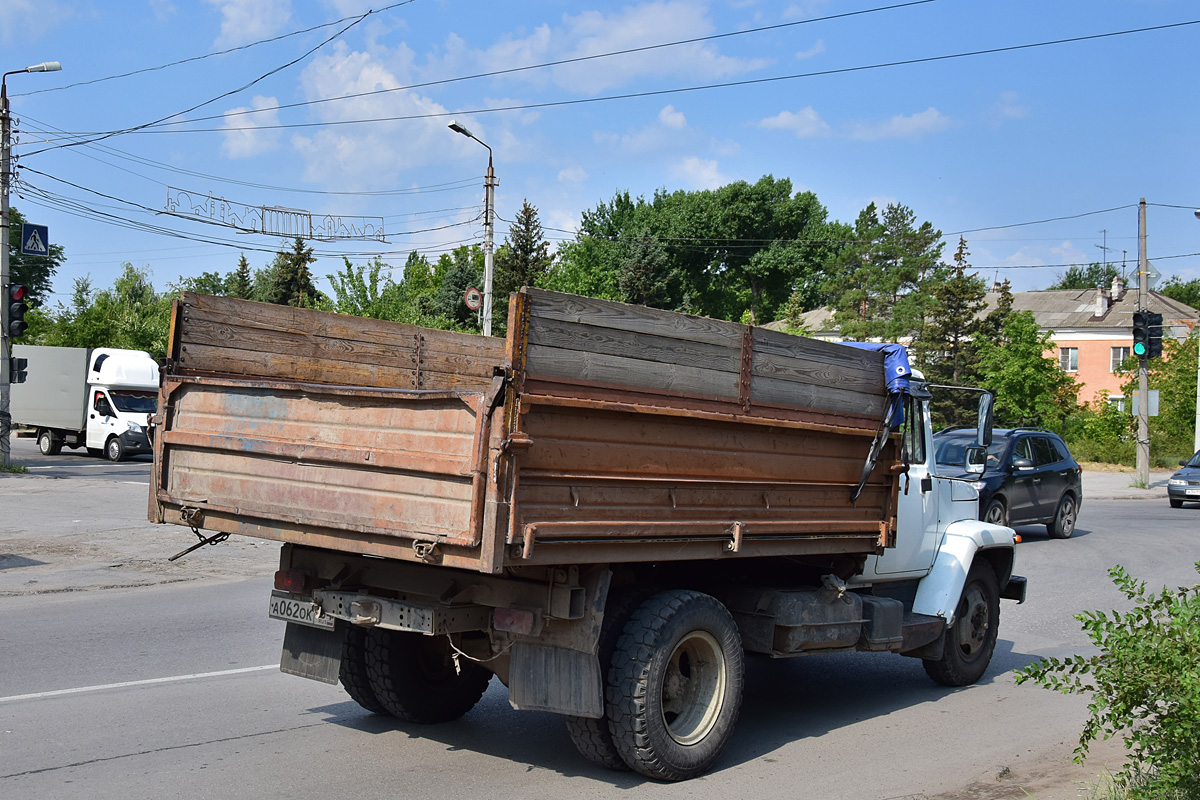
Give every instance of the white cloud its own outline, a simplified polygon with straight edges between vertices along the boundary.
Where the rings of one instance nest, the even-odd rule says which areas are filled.
[[[865,122],[855,123],[849,126],[849,138],[861,141],[871,141],[903,138],[916,139],[928,134],[940,132],[948,128],[952,120],[932,107],[924,111],[908,116],[898,115],[881,122]]]
[[[588,173],[580,166],[576,165],[571,167],[560,170],[557,176],[557,181],[568,183],[581,183],[588,178]]]
[[[231,159],[246,158],[262,154],[273,149],[278,145],[280,134],[278,129],[260,129],[266,126],[277,125],[279,121],[277,111],[279,103],[276,97],[265,97],[256,95],[252,99],[250,107],[242,107],[231,109],[225,113],[223,127],[227,129],[221,147],[222,152]],[[252,114],[244,113],[252,110],[260,112]]]
[[[171,18],[177,12],[177,8],[171,0],[149,0],[150,7],[153,14],[158,21],[165,21]]]
[[[798,112],[782,111],[778,115],[761,120],[759,126],[766,129],[791,131],[799,138],[816,138],[830,135],[830,127],[810,105]]]
[[[76,15],[76,10],[71,3],[65,3],[58,0],[5,0],[0,5],[0,42],[8,43],[16,39],[28,41],[38,39],[55,27]]]
[[[713,34],[717,29],[703,5],[683,0],[663,0],[602,11],[585,11],[575,15],[564,15],[559,26],[541,25],[522,38],[506,38],[484,50],[471,50],[459,36],[451,34],[442,45],[440,56],[423,65],[428,77],[476,71],[493,71],[635,49],[663,43],[663,31],[669,31],[671,39],[689,39]],[[520,71],[501,79],[540,86],[549,81],[560,88],[580,94],[596,94],[626,85],[641,77],[665,78],[670,77],[709,80],[747,73],[768,66],[769,59],[723,56],[715,44],[699,42],[690,44],[632,52],[557,66],[547,70]]]
[[[795,58],[798,60],[805,60],[821,54],[825,52],[825,46],[823,40],[819,40],[810,48],[796,53]]]
[[[729,179],[720,172],[718,164],[715,160],[708,160],[693,156],[684,159],[672,166],[672,176],[676,179],[691,186],[696,189],[714,189],[729,183]]]
[[[1007,91],[1002,93],[992,107],[991,115],[997,122],[1010,119],[1018,119],[1028,117],[1030,113],[1030,109],[1020,103],[1020,95],[1014,91]]]
[[[683,113],[678,111],[671,105],[667,105],[659,112],[658,119],[661,124],[666,127],[676,129],[680,129],[686,127],[687,123],[686,117]]]
[[[292,144],[306,161],[305,180],[346,189],[370,189],[396,186],[405,170],[453,159],[467,172],[485,163],[486,153],[479,144],[447,131],[448,118],[422,116],[445,113],[447,108],[413,91],[394,91],[312,106],[313,113],[321,122],[407,117],[411,119],[325,127],[311,135],[293,135]],[[320,54],[301,72],[301,86],[305,99],[311,100],[388,89],[403,85],[396,75],[373,54],[352,51],[340,41],[330,52]],[[466,117],[458,120],[481,139],[496,148],[500,134]]]
[[[223,17],[220,34],[215,44],[222,47],[237,46],[265,38],[285,30],[291,17],[291,0],[206,0],[210,5],[218,7]]]

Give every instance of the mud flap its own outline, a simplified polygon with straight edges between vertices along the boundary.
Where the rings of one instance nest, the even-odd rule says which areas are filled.
[[[535,710],[596,719],[603,717],[602,678],[597,657],[592,653],[564,648],[524,642],[519,642],[513,647],[510,671],[510,704],[518,710]]]
[[[341,624],[334,630],[323,629],[287,622],[280,665],[281,672],[336,685],[338,680],[343,643],[345,632]]]

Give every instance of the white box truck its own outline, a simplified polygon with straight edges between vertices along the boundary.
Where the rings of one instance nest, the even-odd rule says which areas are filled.
[[[156,410],[159,381],[158,365],[148,352],[110,348],[80,348],[24,345],[13,345],[13,357],[26,359],[26,381],[11,386],[11,414],[14,423],[34,427],[40,451],[45,455],[58,454],[64,445],[71,448],[85,447],[94,454],[104,454],[109,460],[119,461],[130,455],[151,452],[148,419]]]

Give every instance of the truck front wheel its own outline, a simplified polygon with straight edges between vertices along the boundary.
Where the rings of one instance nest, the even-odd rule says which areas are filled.
[[[997,575],[986,561],[976,560],[970,570],[955,615],[954,621],[943,634],[943,653],[940,659],[922,661],[926,672],[934,681],[947,686],[963,686],[973,684],[980,679],[988,667],[997,640],[999,617],[999,593]]]
[[[716,761],[732,734],[740,708],[744,677],[744,660],[739,630],[726,608],[716,598],[694,591],[669,589],[650,598],[634,612],[618,640],[607,678],[606,708],[614,743],[624,762],[636,772],[658,780],[680,781],[702,774]]]
[[[124,445],[118,437],[114,436],[109,439],[104,450],[105,455],[110,462],[119,462],[124,458],[125,452]]]
[[[450,643],[446,637],[374,628],[368,631],[365,640],[366,666],[370,687],[379,703],[390,714],[406,721],[421,724],[435,724],[458,719],[474,707],[486,689],[492,673],[464,658],[460,658],[458,670],[451,657]]]
[[[43,430],[39,432],[38,441],[39,451],[44,455],[57,455],[61,450],[62,444],[61,440],[56,439],[50,430]]]

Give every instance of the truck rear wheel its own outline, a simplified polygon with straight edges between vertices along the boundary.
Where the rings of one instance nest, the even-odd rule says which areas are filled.
[[[606,714],[599,719],[571,716],[565,717],[567,730],[578,752],[586,759],[605,768],[624,771],[629,769],[616,747]],[[645,596],[642,592],[609,593],[598,643],[598,659],[602,677],[607,674],[612,662],[612,657],[619,637],[632,612]],[[606,702],[608,693],[606,684],[605,688]]]
[[[389,712],[379,701],[371,687],[367,666],[366,646],[367,630],[358,626],[348,626],[345,632],[339,674],[339,679],[345,691],[355,702],[370,712],[383,715]]]
[[[989,665],[997,637],[999,618],[999,592],[996,574],[988,562],[976,560],[969,571],[955,615],[954,623],[943,633],[943,654],[940,659],[922,661],[925,671],[934,681],[947,686],[963,686],[973,684],[981,678]]]
[[[695,591],[669,590],[655,595],[639,606],[621,632],[608,673],[606,704],[614,744],[625,763],[636,772],[659,780],[680,781],[702,774],[716,761],[732,734],[740,708],[744,677],[744,659],[739,631],[726,608],[715,598]]]
[[[367,671],[370,687],[381,706],[390,714],[406,721],[421,724],[434,724],[458,719],[472,709],[481,698],[491,678],[490,672],[464,658],[460,660],[461,672],[456,669],[447,638],[375,628],[369,630],[365,638]]]
[[[39,432],[38,441],[39,451],[44,455],[57,455],[61,450],[62,444],[61,440],[56,439],[50,430],[43,430]]]

